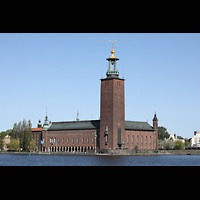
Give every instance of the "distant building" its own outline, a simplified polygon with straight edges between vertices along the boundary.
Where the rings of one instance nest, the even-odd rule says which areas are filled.
[[[194,131],[194,135],[191,140],[191,146],[194,147],[200,147],[200,131]]]
[[[42,147],[41,145],[42,133],[42,128],[43,130],[41,122],[39,119],[38,126],[37,128],[32,128],[32,139],[36,141],[36,149],[37,151],[41,151]]]
[[[10,143],[10,138],[11,136],[9,134],[5,136],[4,141],[4,150],[8,151],[7,150],[9,149],[7,147]]]
[[[185,143],[185,139],[184,138],[180,136],[176,136],[176,134],[171,133],[168,139],[172,138],[173,140],[174,141],[179,140],[183,142],[184,143]]]

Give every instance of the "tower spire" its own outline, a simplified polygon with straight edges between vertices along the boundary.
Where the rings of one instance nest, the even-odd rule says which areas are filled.
[[[116,40],[113,42],[111,42],[111,40],[108,41],[112,43],[112,48],[111,52],[112,56],[108,58],[118,58],[114,56],[115,50],[114,52],[113,45],[114,43],[118,41]]]
[[[76,121],[79,121],[79,108],[77,108],[77,116]]]
[[[49,124],[47,113],[47,106],[46,108],[46,114],[44,124],[43,126],[48,126]]]

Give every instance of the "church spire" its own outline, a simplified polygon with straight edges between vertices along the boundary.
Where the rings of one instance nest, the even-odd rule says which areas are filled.
[[[44,124],[43,126],[49,126],[49,123],[47,113],[47,106],[46,108],[46,114]]]
[[[117,61],[119,60],[118,58],[114,56],[115,50],[114,52],[113,45],[115,41],[116,43],[116,39],[113,43],[112,41],[112,46],[111,55],[112,53],[111,57],[110,57],[105,60],[108,60],[108,67],[107,74],[106,72],[107,77],[118,77],[119,75],[119,73],[117,67]],[[111,65],[114,65],[114,69],[113,70]],[[111,40],[108,41],[111,42]]]
[[[153,128],[156,129],[158,128],[158,120],[156,114],[156,112],[155,112],[153,120]]]

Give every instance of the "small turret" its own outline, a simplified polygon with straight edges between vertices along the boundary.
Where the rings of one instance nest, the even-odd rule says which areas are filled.
[[[44,126],[49,126],[48,116],[46,114],[45,119],[43,126],[46,127]]]
[[[156,112],[153,119],[153,128],[156,129],[158,128],[158,120],[156,114]]]
[[[47,107],[46,109],[46,113],[45,120],[43,126],[43,130],[47,130],[51,125],[51,121],[50,124],[48,119],[47,112]]]
[[[42,124],[40,119],[38,123],[38,128],[42,128]]]

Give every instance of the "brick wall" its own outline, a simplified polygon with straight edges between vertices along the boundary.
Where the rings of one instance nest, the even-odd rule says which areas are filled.
[[[156,132],[154,131],[146,131],[140,130],[142,131],[132,130],[126,130],[125,133],[125,148],[132,149],[134,149],[137,144],[138,148],[138,149],[147,150],[154,150],[156,147],[156,141],[157,137],[156,136]]]
[[[90,129],[92,130],[73,130],[55,131],[42,131],[43,133],[43,138],[45,141],[45,142],[43,146],[44,148],[53,147],[91,147],[95,147],[95,131],[98,134],[99,131],[95,129]],[[52,144],[50,143],[50,139],[53,139],[54,137],[56,142],[58,140],[60,143],[55,144],[57,143]]]
[[[124,80],[122,79],[118,79],[112,78],[114,79],[102,79],[101,82],[101,95],[100,116],[100,149],[110,149],[117,148],[118,127],[119,128],[121,128],[121,137],[123,141],[125,130],[125,121],[124,100]],[[106,146],[106,138],[104,133],[106,129],[106,123],[108,126],[108,142]]]

